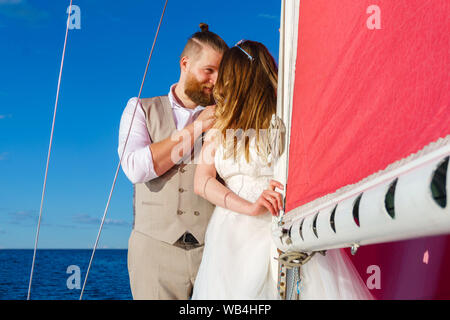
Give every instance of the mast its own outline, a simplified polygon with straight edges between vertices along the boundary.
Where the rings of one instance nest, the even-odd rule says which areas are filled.
[[[290,137],[290,123],[293,100],[293,94],[295,78],[295,67],[297,55],[297,48],[298,26],[300,0],[282,0],[281,7],[280,32],[279,61],[278,87],[277,98],[277,116],[284,122],[286,130],[286,137],[284,140],[283,153],[275,164],[274,173],[275,180],[280,182],[286,187],[281,192],[285,194],[287,191],[287,183]],[[273,238],[279,249],[285,251],[286,248],[279,238]],[[273,222],[276,226],[280,221],[280,219],[274,218]],[[284,212],[282,212],[280,218],[284,219]]]

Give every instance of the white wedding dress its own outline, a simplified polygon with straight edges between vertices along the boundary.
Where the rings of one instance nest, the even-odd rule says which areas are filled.
[[[202,300],[211,299],[223,300],[280,299],[277,288],[278,274],[278,262],[273,258],[278,257],[277,249],[272,239],[271,225],[272,217],[270,213],[257,216],[250,216],[232,211],[216,206],[206,231],[205,240],[205,246],[201,264],[195,281],[192,299],[198,299]],[[344,258],[339,250],[331,250],[332,254],[328,254],[324,257],[317,254],[302,269],[302,274],[306,277],[303,287],[302,299],[367,299],[371,298],[370,294],[357,273],[346,265]],[[253,139],[250,145],[251,162],[247,163],[243,155],[236,161],[231,158],[223,160],[224,149],[222,145],[217,146],[215,157],[215,165],[217,172],[224,181],[227,187],[241,197],[251,202],[255,202],[268,185],[273,176],[273,168],[266,165],[257,155]]]

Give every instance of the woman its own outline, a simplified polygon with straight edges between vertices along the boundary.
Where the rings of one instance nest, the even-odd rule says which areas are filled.
[[[216,102],[216,122],[213,128],[207,133],[196,171],[194,183],[195,192],[217,206],[207,228],[203,257],[194,286],[193,299],[279,299],[277,288],[277,263],[274,258],[278,256],[271,234],[271,215],[277,215],[282,206],[282,196],[275,188],[283,189],[283,185],[272,179],[274,162],[281,152],[276,146],[282,144],[281,126],[280,121],[270,121],[276,112],[277,68],[275,61],[265,46],[260,43],[251,41],[241,41],[234,47],[225,52],[219,70],[219,75],[213,91]],[[341,253],[337,251],[327,260],[320,259],[320,268],[315,264],[307,272],[311,294],[303,298],[358,298],[358,295],[340,295],[354,289],[346,286],[333,291],[334,296],[327,296],[327,283],[332,283],[332,288],[336,289],[335,283],[351,284],[353,279],[344,264],[342,268],[326,269],[327,265],[342,261]],[[326,290],[313,290],[316,282]],[[225,186],[216,179],[216,173],[223,179]],[[344,271],[337,274],[335,270]],[[326,280],[325,285],[320,280]]]

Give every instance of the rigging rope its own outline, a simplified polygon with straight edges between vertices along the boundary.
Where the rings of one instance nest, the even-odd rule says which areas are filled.
[[[56,99],[54,109],[53,119],[51,131],[50,138],[48,153],[45,172],[44,180],[41,199],[39,215],[34,247],[32,265],[30,275],[28,291],[27,296],[27,300],[30,300],[31,288],[34,270],[35,261],[40,228],[44,200],[48,173],[49,163],[51,153],[54,131],[56,115],[57,108],[58,104],[61,80],[66,48],[69,28],[69,24],[72,6],[72,0],[70,0],[69,11],[67,20],[65,38],[63,50],[57,87]]]
[[[112,186],[110,192],[106,207],[102,218],[101,223],[90,260],[86,275],[83,284],[79,300],[82,300],[83,295],[85,287],[94,256],[106,216],[109,206],[112,195],[120,168],[121,164],[126,148],[127,144],[138,105],[146,77],[153,52],[155,45],[160,29],[165,12],[167,6],[168,0],[166,0],[157,29],[151,49],[142,81],[131,121],[129,129],[127,135],[122,153],[117,167]]]

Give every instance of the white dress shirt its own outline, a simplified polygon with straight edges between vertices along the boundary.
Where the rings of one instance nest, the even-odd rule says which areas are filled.
[[[154,169],[152,154],[149,146],[152,142],[148,132],[145,116],[144,112],[139,101],[137,107],[135,117],[132,124],[132,128],[128,140],[126,148],[121,164],[123,170],[127,177],[133,184],[146,182],[158,177]],[[189,109],[182,106],[177,100],[173,92],[175,88],[176,84],[171,86],[168,96],[172,109],[177,130],[181,130],[186,126],[194,121],[205,107],[199,105],[194,109]],[[137,97],[133,97],[128,102],[122,115],[120,123],[118,153],[120,158],[122,154],[128,132],[136,105]]]

